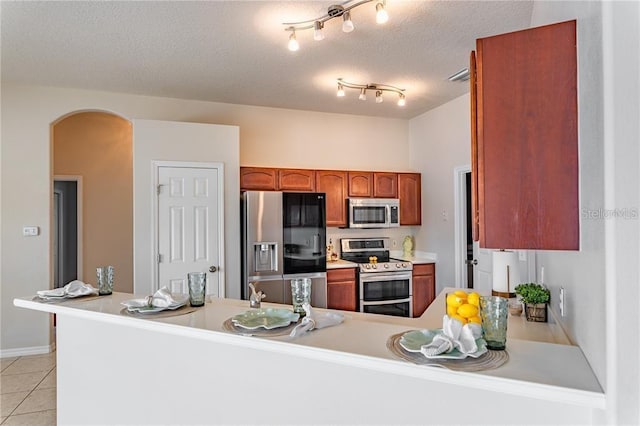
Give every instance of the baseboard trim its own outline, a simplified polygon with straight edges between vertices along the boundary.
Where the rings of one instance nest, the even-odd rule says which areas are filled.
[[[52,345],[42,346],[28,347],[9,349],[0,349],[0,358],[6,358],[13,357],[34,355],[47,354],[55,351],[55,343],[50,344]]]

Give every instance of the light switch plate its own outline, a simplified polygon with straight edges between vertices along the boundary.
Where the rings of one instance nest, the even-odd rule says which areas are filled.
[[[23,236],[35,236],[39,235],[39,227],[37,226],[26,226],[24,227],[23,228]]]

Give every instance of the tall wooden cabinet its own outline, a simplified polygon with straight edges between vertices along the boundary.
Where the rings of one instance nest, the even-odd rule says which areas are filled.
[[[347,172],[343,171],[336,171],[320,170],[315,173],[316,183],[315,181],[316,192],[325,192],[326,210],[326,225],[336,227],[345,227],[347,223],[346,201],[348,188],[347,176]]]
[[[400,201],[400,225],[421,225],[421,173],[398,173],[398,197]]]
[[[477,71],[471,77],[472,117],[472,145],[475,191],[478,239],[481,247],[491,248],[579,250],[579,182],[578,167],[576,21],[570,21],[476,40],[475,68],[473,56],[470,69]]]

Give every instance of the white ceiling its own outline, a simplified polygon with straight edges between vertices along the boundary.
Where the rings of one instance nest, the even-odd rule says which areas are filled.
[[[468,92],[468,83],[449,82],[446,77],[467,66],[469,53],[476,46],[474,39],[530,27],[532,1],[421,1],[387,0],[389,22],[383,25],[375,24],[375,2],[356,7],[351,13],[356,30],[348,34],[341,31],[341,18],[325,23],[325,41],[313,41],[313,30],[298,32],[300,51],[287,51],[288,34],[281,23],[313,19],[325,14],[329,5],[343,2],[322,1],[98,2],[1,2],[2,82],[89,89],[239,104],[409,119]],[[355,83],[379,83],[406,88],[407,105],[401,108],[396,105],[397,96],[387,95],[384,103],[376,104],[372,93],[366,101],[359,101],[357,90],[348,90],[345,98],[336,98],[336,78]]]

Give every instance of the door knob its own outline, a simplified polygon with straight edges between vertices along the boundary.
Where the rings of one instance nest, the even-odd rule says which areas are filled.
[[[217,271],[217,268],[214,266],[210,266],[209,268],[209,272],[213,273]]]
[[[465,263],[469,265],[477,265],[478,263],[477,259],[472,259],[474,260],[466,260]]]

